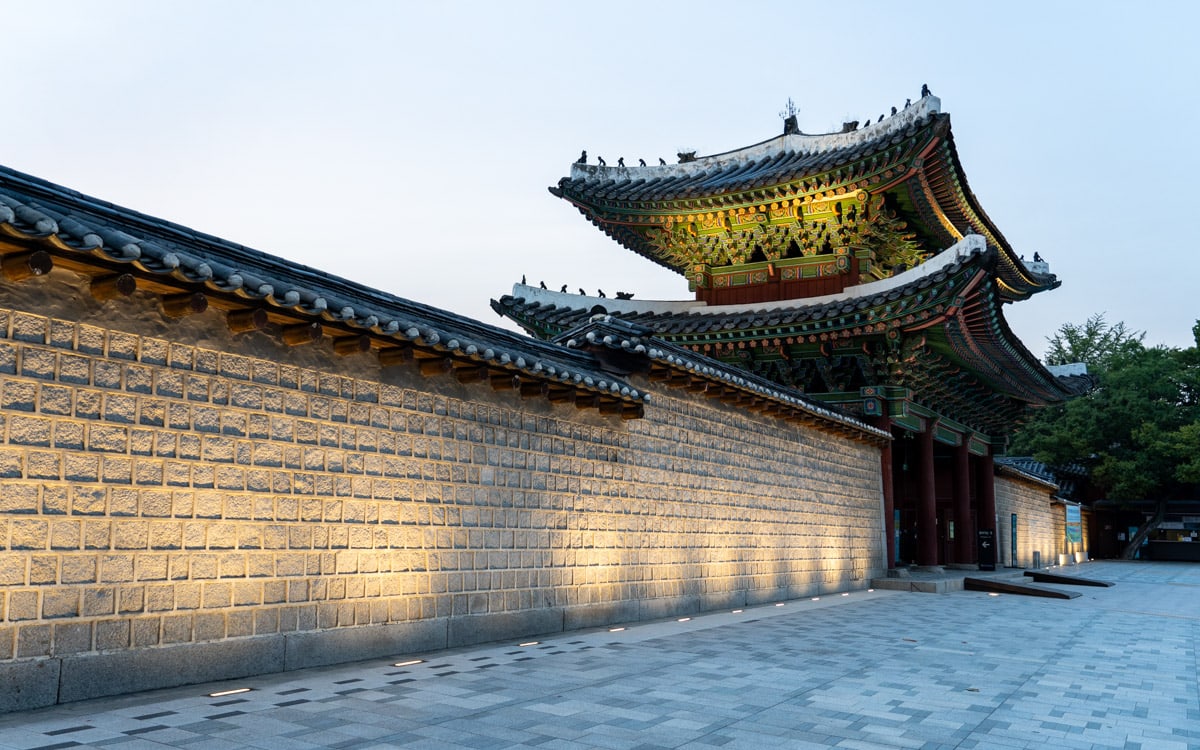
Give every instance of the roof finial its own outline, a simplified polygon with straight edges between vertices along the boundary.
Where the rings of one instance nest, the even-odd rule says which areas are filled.
[[[789,97],[783,110],[778,114],[784,121],[784,135],[795,135],[800,134],[797,117],[798,109],[791,98]]]

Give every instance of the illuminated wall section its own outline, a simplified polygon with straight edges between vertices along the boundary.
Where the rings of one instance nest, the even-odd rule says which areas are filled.
[[[1085,544],[1068,546],[1066,541],[1065,514],[1063,506],[1052,501],[1053,489],[1043,483],[1024,480],[1017,475],[1007,474],[995,477],[995,492],[998,521],[1000,555],[1004,565],[1019,567],[1032,567],[1036,550],[1042,567],[1058,564],[1058,554],[1069,552],[1084,553]],[[1013,553],[1013,514],[1016,518],[1016,555],[1014,560]],[[1084,527],[1086,541],[1087,522]]]
[[[382,368],[370,354],[336,357],[328,343],[289,348],[264,333],[231,334],[217,311],[169,321],[152,295],[141,292],[101,305],[87,291],[86,280],[57,268],[45,277],[0,287],[0,709],[10,710],[115,693],[644,619],[859,587],[882,572],[879,447],[749,413],[698,394],[632,378],[654,395],[642,419],[627,420],[448,378],[424,378],[415,366]]]

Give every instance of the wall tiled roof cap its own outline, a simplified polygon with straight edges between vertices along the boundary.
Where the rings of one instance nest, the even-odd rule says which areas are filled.
[[[42,246],[59,255],[67,255],[84,264],[93,263],[110,272],[121,267],[183,286],[193,286],[248,306],[255,304],[358,332],[410,343],[537,379],[572,383],[590,391],[628,401],[648,401],[648,395],[597,370],[595,361],[588,356],[378,290],[172,223],[141,214],[0,166],[0,233]]]

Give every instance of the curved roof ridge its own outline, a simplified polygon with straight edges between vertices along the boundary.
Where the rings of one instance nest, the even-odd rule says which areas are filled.
[[[922,121],[928,116],[940,113],[940,98],[928,95],[879,122],[869,123],[853,131],[824,134],[785,134],[745,147],[695,158],[691,161],[676,164],[637,166],[604,166],[572,163],[569,179],[589,181],[600,180],[613,180],[617,182],[631,182],[638,179],[651,179],[663,177],[689,177],[701,175],[715,168],[740,167],[747,162],[791,153],[808,155],[821,154],[857,146],[869,142],[886,138],[902,131],[910,125]]]

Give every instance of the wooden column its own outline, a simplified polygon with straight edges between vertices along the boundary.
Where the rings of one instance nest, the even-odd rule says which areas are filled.
[[[934,457],[934,423],[930,419],[925,430],[917,435],[918,458],[917,463],[918,482],[917,503],[917,564],[925,566],[933,566],[938,564],[938,551],[935,468]]]
[[[887,568],[895,568],[896,552],[895,506],[894,501],[895,496],[893,470],[893,457],[892,442],[890,441],[881,448],[881,469],[884,515],[885,540]],[[874,421],[876,427],[890,432],[890,418],[886,416],[879,416]]]
[[[994,475],[994,460],[990,446],[987,453],[977,459],[977,486],[978,528],[996,531],[995,480]],[[997,553],[997,564],[999,564],[999,554]],[[996,538],[998,543],[998,534]]]
[[[955,563],[969,563],[973,561],[974,546],[972,543],[974,534],[971,524],[971,507],[970,456],[968,448],[969,436],[963,435],[962,442],[955,452],[954,475],[955,558]]]

